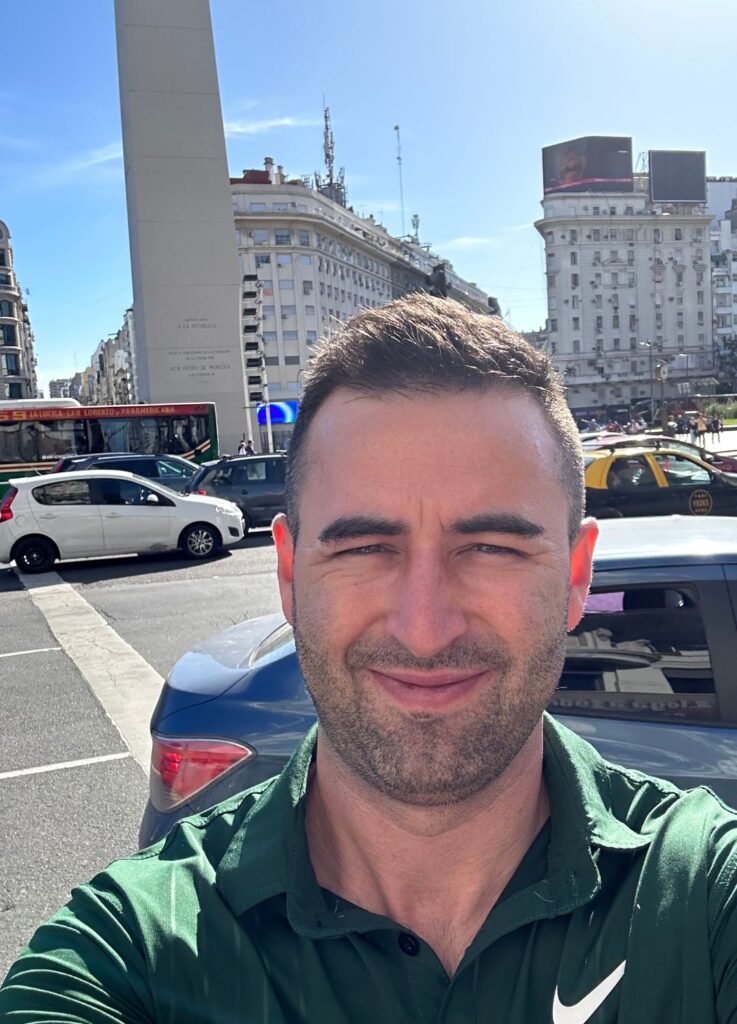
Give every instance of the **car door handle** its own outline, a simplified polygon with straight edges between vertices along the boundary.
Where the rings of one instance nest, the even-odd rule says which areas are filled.
[[[55,519],[57,515],[56,513],[44,513],[46,514],[41,514],[37,517],[41,519],[48,520]]]

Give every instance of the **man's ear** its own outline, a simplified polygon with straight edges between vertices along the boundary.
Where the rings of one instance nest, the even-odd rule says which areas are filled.
[[[294,543],[286,515],[282,513],[274,518],[271,528],[275,543],[277,555],[277,572],[282,608],[287,621],[293,624],[293,577]]]
[[[571,569],[568,608],[567,629],[571,630],[577,625],[582,616],[591,581],[594,550],[598,534],[598,525],[595,519],[588,518],[583,520],[577,536],[572,546],[570,569]]]

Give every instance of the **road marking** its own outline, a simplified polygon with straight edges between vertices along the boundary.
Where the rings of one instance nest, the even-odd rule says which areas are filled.
[[[32,601],[44,616],[49,627],[64,651],[74,663],[122,737],[131,754],[148,775],[150,767],[151,745],[149,725],[164,680],[136,650],[123,640],[85,598],[54,571],[32,575],[18,574]]]
[[[41,766],[4,772],[0,772],[0,781],[20,777],[51,772],[129,758],[133,756],[129,750],[121,753],[110,754]]]
[[[13,652],[0,653],[0,658],[16,657],[17,656],[54,651],[58,651],[62,649],[59,645],[54,647],[49,647],[17,651]]]

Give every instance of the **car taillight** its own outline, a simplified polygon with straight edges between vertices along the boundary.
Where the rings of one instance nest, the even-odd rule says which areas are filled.
[[[198,490],[193,490],[191,493],[196,495],[200,495],[207,496],[207,492],[206,491],[201,489],[196,489]]]
[[[11,507],[13,501],[18,492],[16,488],[10,487],[0,504],[0,523],[11,520],[13,517],[13,513]]]
[[[152,804],[158,811],[169,811],[200,791],[235,765],[253,756],[255,752],[251,748],[234,742],[215,739],[175,739],[154,734],[151,765],[150,796]]]

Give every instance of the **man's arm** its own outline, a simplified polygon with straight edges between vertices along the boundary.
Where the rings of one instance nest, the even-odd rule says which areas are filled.
[[[0,1020],[5,1024],[130,1024],[149,1024],[156,1019],[149,983],[149,970],[135,916],[125,900],[112,884],[106,884],[106,875],[100,875],[90,884],[74,890],[70,903],[39,929],[10,971],[0,991]]]

